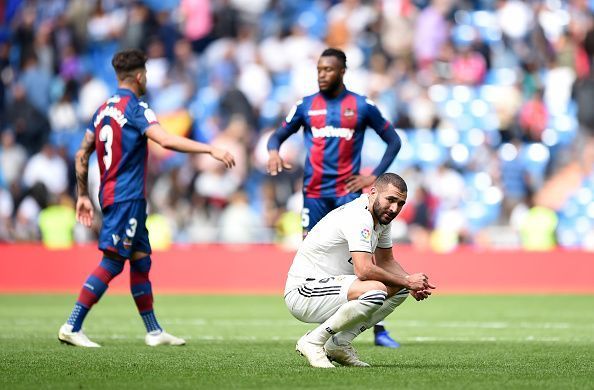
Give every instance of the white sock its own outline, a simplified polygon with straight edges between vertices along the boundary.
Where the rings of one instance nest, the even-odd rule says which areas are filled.
[[[371,317],[374,312],[380,309],[383,305],[387,296],[386,292],[379,290],[372,290],[363,294],[356,300],[349,301],[343,305],[331,316],[324,322],[307,335],[307,340],[314,344],[324,345],[331,336],[351,327],[355,324],[360,323]]]
[[[343,328],[342,331],[333,336],[333,342],[337,345],[345,346],[351,344],[355,337],[356,337],[364,331],[372,327],[376,324],[382,321],[398,307],[408,296],[408,290],[404,289],[393,296],[385,300],[384,304],[369,317],[360,322],[355,324],[349,328]]]

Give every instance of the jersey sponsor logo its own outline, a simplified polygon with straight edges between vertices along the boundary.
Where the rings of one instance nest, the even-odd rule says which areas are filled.
[[[361,239],[364,241],[369,241],[371,237],[371,232],[369,228],[363,228],[361,231],[360,236],[361,234]]]
[[[123,113],[117,108],[113,106],[107,106],[99,112],[94,122],[94,126],[97,127],[106,116],[113,118],[117,122],[120,127],[122,127],[129,121],[125,117]]]
[[[354,110],[350,108],[346,108],[343,113],[344,116],[347,117],[351,117],[355,115],[355,114]]]
[[[326,126],[321,128],[312,127],[311,130],[314,138],[328,138],[332,137],[343,138],[347,140],[347,141],[353,139],[354,129],[344,128],[338,128],[331,126]]]
[[[309,110],[308,113],[309,116],[316,116],[325,115],[327,114],[327,110],[325,109],[319,109],[317,110]]]

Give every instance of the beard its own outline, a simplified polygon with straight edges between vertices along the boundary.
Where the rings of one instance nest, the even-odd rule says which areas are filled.
[[[326,88],[323,88],[325,89],[320,88],[320,92],[324,93],[322,94],[332,95],[340,88],[341,84],[341,80],[337,79],[335,82],[327,84]]]
[[[396,214],[389,213],[389,209],[382,209],[382,208],[377,198],[374,202],[373,207],[373,213],[378,222],[383,225],[387,225],[391,223],[392,221],[396,216]]]

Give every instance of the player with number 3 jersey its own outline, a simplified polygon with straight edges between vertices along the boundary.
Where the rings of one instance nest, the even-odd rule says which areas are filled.
[[[130,289],[146,329],[145,343],[150,346],[167,345],[184,345],[185,341],[166,332],[160,326],[153,309],[153,296],[149,273],[151,266],[151,249],[146,225],[147,207],[145,196],[147,160],[148,156],[148,138],[167,149],[188,153],[207,153],[230,169],[235,165],[234,157],[224,150],[168,133],[160,126],[154,113],[147,104],[138,98],[146,93],[146,55],[138,50],[132,49],[119,52],[114,55],[112,62],[118,81],[118,91],[95,112],[75,159],[78,197],[76,207],[77,221],[90,228],[93,220],[93,209],[88,190],[88,169],[90,156],[96,149],[100,172],[99,201],[103,215],[103,222],[99,237],[99,248],[104,254],[99,265],[86,280],[68,320],[59,330],[58,338],[61,342],[82,347],[100,347],[82,332],[82,324],[91,307],[99,301],[112,279],[122,272],[126,260],[130,260]]]

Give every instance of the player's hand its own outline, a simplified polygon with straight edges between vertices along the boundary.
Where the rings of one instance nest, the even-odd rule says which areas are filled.
[[[346,190],[350,193],[358,192],[367,187],[372,185],[376,181],[376,176],[372,175],[368,176],[358,175],[353,175],[346,179]]]
[[[432,293],[430,290],[419,290],[417,291],[410,291],[410,295],[414,297],[417,301],[421,301],[428,298]]]
[[[282,159],[277,151],[270,151],[270,156],[267,165],[267,171],[271,176],[275,176],[279,173],[284,169],[289,170],[292,168],[292,165],[286,162]]]
[[[431,284],[428,279],[428,276],[423,273],[414,273],[416,274],[411,274],[405,277],[408,283],[407,289],[414,291],[418,291],[431,289],[435,289],[437,287]]]
[[[231,168],[235,166],[235,162],[234,158],[232,154],[225,150],[214,147],[212,147],[211,153],[210,153],[212,157],[224,163],[226,167],[227,168]]]
[[[88,196],[79,196],[77,200],[76,207],[76,220],[86,227],[91,227],[93,220],[94,211],[92,203]]]

